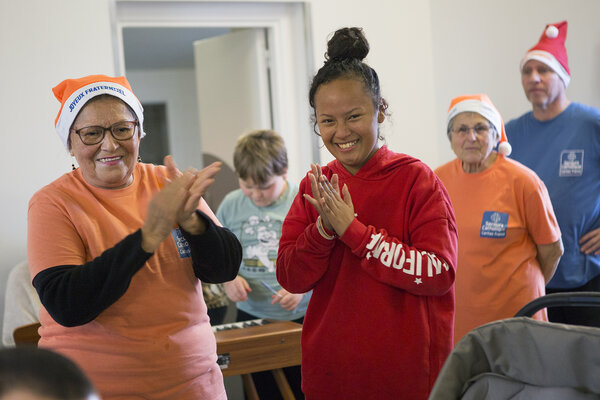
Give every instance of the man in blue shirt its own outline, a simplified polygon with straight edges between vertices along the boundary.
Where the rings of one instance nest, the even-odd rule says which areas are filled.
[[[600,110],[568,100],[566,92],[570,79],[565,42],[568,22],[563,21],[557,24],[547,25],[538,43],[527,52],[520,65],[523,89],[532,106],[532,110],[506,124],[506,134],[513,148],[511,157],[534,170],[547,186],[562,233],[564,252],[555,274],[546,287],[547,293],[577,291],[600,291]],[[600,326],[600,308],[571,307],[567,308],[552,308],[548,310],[550,321],[575,324]]]

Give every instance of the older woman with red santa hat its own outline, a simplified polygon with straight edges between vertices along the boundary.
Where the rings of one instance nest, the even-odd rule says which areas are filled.
[[[449,192],[456,215],[459,241],[455,293],[455,324],[454,339],[457,343],[465,334],[478,326],[494,320],[512,317],[526,303],[545,294],[544,286],[552,276],[562,252],[561,236],[546,187],[532,170],[506,157],[512,150],[507,141],[501,116],[486,94],[459,96],[451,101],[447,117],[447,133],[452,149],[458,158],[434,170]],[[547,320],[545,313],[539,312],[534,318]]]
[[[219,169],[219,164],[212,164],[200,171],[191,169],[180,173],[170,157],[165,158],[166,167],[140,163],[138,157],[140,140],[144,136],[142,107],[125,78],[93,75],[77,79],[66,79],[52,90],[62,104],[56,120],[56,129],[60,139],[79,166],[38,191],[30,200],[28,219],[28,258],[33,282],[43,306],[40,312],[40,346],[52,349],[70,358],[81,366],[105,399],[225,399],[226,395],[216,355],[216,344],[202,295],[201,281],[216,283],[233,279],[237,274],[241,259],[241,247],[234,234],[222,227],[202,197]]]

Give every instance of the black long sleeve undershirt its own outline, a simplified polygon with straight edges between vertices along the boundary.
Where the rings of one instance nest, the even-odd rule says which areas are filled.
[[[140,229],[125,238],[93,260],[82,265],[61,265],[48,268],[40,272],[34,277],[33,282],[42,303],[48,312],[57,323],[67,327],[79,326],[91,321],[120,298],[126,292],[134,275],[154,253],[146,253],[142,248],[142,235]],[[193,235],[182,230],[184,236],[190,245],[195,276],[206,282],[219,283],[234,279],[240,266],[242,255],[241,245],[235,235],[225,228],[216,226],[211,219],[198,210],[198,215],[206,222],[207,228],[203,234]]]
[[[220,283],[232,280],[237,276],[242,258],[242,248],[240,243],[236,236],[231,231],[226,228],[217,226],[210,218],[200,211],[197,211],[198,215],[203,219],[207,227],[205,233],[200,235],[193,235],[182,229],[183,235],[190,245],[195,276],[202,281],[208,283]]]

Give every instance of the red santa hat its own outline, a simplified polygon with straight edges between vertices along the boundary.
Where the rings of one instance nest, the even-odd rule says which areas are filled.
[[[474,112],[479,114],[485,118],[494,126],[499,137],[498,153],[508,156],[512,151],[512,147],[508,142],[506,136],[503,121],[499,112],[486,94],[477,94],[473,95],[466,95],[457,97],[452,100],[448,110],[447,121],[448,132],[450,132],[450,125],[453,119],[459,114],[465,112]]]
[[[52,89],[55,96],[61,104],[61,106],[55,121],[56,130],[65,147],[68,149],[68,140],[70,129],[78,113],[89,100],[97,96],[104,94],[108,94],[116,97],[122,100],[132,108],[138,120],[140,128],[140,137],[144,137],[145,133],[143,129],[143,107],[137,98],[133,93],[130,85],[125,77],[111,77],[104,75],[90,75],[76,79],[66,79]]]
[[[570,80],[570,73],[568,65],[568,60],[565,43],[567,32],[567,21],[563,21],[558,23],[545,25],[546,26],[537,44],[529,50],[521,61],[520,65],[521,71],[526,62],[533,59],[543,63],[550,67],[553,71],[557,73],[564,83],[565,87],[568,87]]]

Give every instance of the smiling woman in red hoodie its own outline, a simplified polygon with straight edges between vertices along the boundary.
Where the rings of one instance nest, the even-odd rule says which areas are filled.
[[[386,117],[387,104],[381,96],[377,72],[362,61],[370,50],[361,28],[342,28],[329,40],[325,63],[313,79],[308,99],[314,111],[315,129],[335,159],[326,166],[312,165],[284,222],[277,260],[277,277],[283,287],[293,293],[313,292],[305,318],[302,337],[302,387],[307,399],[381,399],[385,398],[426,399],[441,367],[452,346],[457,235],[454,214],[447,192],[439,180],[425,164],[407,155],[395,153],[380,144],[379,125]]]

